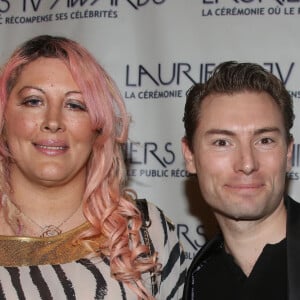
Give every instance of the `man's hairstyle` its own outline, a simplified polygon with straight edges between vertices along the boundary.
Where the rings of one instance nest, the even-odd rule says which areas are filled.
[[[187,93],[187,97],[183,119],[185,128],[185,138],[192,151],[193,139],[198,123],[200,117],[201,119],[201,103],[208,95],[219,94],[233,94],[246,91],[253,92],[266,92],[272,97],[282,113],[286,133],[287,143],[293,138],[289,131],[293,127],[294,116],[292,98],[282,82],[278,78],[258,64],[250,63],[240,63],[232,61],[222,63],[216,67],[212,75],[206,83],[198,83],[191,87]]]

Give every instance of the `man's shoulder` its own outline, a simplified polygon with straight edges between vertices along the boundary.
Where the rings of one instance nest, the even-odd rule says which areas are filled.
[[[292,223],[299,219],[299,223],[300,221],[300,202],[295,200],[289,196],[287,194],[284,199],[285,204],[287,211],[288,219],[288,223],[292,220],[293,220]],[[297,222],[298,224],[298,221]]]
[[[299,208],[300,210],[300,201],[298,201],[292,198],[291,196],[287,195],[284,197],[284,201],[288,209],[290,205],[291,206],[294,206]]]
[[[205,244],[194,257],[189,269],[192,273],[194,271],[193,270],[197,268],[215,255],[220,252],[221,248],[222,250],[224,246],[224,240],[222,234],[219,234]]]
[[[220,233],[212,239],[207,242],[198,252],[193,259],[188,269],[187,275],[186,277],[184,289],[183,298],[185,300],[191,299],[190,296],[191,296],[192,284],[194,273],[196,270],[199,274],[199,270],[212,258],[221,250],[223,249],[224,241],[223,237]]]

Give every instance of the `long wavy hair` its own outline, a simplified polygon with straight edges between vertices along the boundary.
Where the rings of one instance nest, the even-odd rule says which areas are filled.
[[[122,97],[116,85],[110,76],[88,51],[75,41],[62,37],[43,35],[27,41],[14,52],[1,71],[0,86],[0,120],[1,132],[3,132],[5,107],[9,95],[25,65],[41,57],[57,58],[64,62],[82,92],[94,130],[98,132],[87,167],[87,182],[83,200],[83,211],[86,218],[91,224],[91,228],[80,236],[80,240],[88,241],[92,236],[101,235],[106,237],[105,242],[99,245],[99,252],[109,258],[112,277],[128,285],[141,299],[154,299],[143,284],[141,274],[157,268],[156,255],[149,255],[149,249],[141,242],[140,231],[142,224],[141,214],[129,197],[125,187],[126,172],[122,152],[122,144],[127,140],[129,120]],[[9,185],[9,155],[2,133],[0,139],[0,151],[1,159],[0,163],[2,182],[6,183],[1,188],[3,192]]]

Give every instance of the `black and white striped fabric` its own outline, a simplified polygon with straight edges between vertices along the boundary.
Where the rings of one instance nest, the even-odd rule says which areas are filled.
[[[110,274],[109,261],[98,257],[93,258],[85,258],[69,263],[57,265],[24,266],[20,267],[0,267],[0,300],[5,299],[10,300],[19,299],[34,300],[38,299],[49,300],[60,300],[67,299],[86,300],[99,299],[112,300],[127,299],[125,300],[137,299],[137,296],[129,288],[117,281],[111,278]],[[162,270],[161,275],[157,276],[158,284],[158,291],[154,298],[159,300],[176,299],[181,299],[186,268],[183,252],[177,238],[176,232],[174,227],[171,223],[167,221],[161,210],[154,205],[148,203],[148,210],[152,225],[148,228],[151,241],[155,249],[159,254],[159,261],[162,265]],[[150,291],[151,287],[150,273],[144,273],[143,278]]]

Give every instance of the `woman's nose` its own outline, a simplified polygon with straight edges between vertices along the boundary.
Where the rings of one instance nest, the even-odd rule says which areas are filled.
[[[46,112],[42,123],[41,126],[41,130],[44,131],[48,131],[52,133],[55,133],[59,131],[64,131],[65,129],[64,127],[62,113],[60,109],[56,107],[49,107]]]

